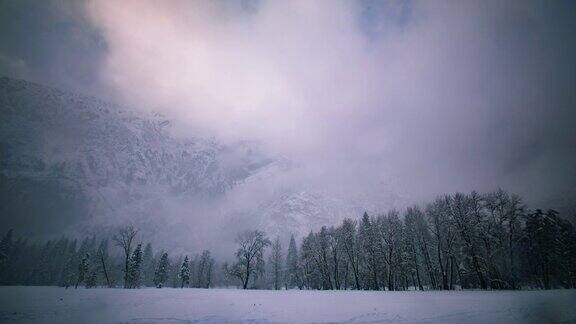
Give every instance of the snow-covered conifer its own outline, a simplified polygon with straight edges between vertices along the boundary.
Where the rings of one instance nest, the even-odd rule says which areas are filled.
[[[164,285],[168,277],[169,265],[168,253],[163,253],[158,264],[158,266],[155,272],[154,279],[154,285],[158,288],[162,288]]]
[[[179,274],[179,277],[181,281],[181,285],[180,288],[184,288],[184,285],[188,285],[190,281],[190,273],[191,275],[189,264],[189,260],[188,256],[186,256],[181,266]]]

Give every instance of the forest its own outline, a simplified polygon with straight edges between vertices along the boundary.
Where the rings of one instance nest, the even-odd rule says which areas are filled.
[[[481,289],[500,290],[576,288],[576,232],[573,224],[553,210],[528,209],[519,196],[500,190],[494,192],[444,195],[423,206],[413,206],[401,211],[393,210],[372,216],[365,213],[357,219],[349,218],[337,226],[325,226],[302,237],[298,245],[293,235],[286,247],[279,238],[271,239],[263,232],[256,229],[239,233],[235,240],[237,247],[233,260],[216,261],[209,250],[193,255],[175,255],[160,249],[156,251],[132,225],[119,228],[110,237],[62,238],[45,242],[32,241],[24,237],[15,237],[14,230],[8,230],[0,243],[0,285],[60,286],[68,288],[91,288],[100,287],[133,289],[143,287],[205,288],[222,287],[236,287],[248,289],[381,290],[438,290]]]

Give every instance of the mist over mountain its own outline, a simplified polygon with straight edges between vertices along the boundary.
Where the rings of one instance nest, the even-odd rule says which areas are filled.
[[[265,229],[271,234],[284,237],[292,233],[299,236],[328,223],[333,223],[360,211],[341,201],[310,190],[303,184],[295,186],[281,179],[299,167],[284,158],[265,154],[255,142],[219,143],[212,139],[200,138],[175,138],[169,134],[170,121],[157,114],[149,115],[85,96],[20,80],[1,77],[0,82],[1,193],[1,214],[18,216],[2,218],[1,228],[15,227],[19,232],[40,236],[55,236],[64,233],[103,233],[123,224],[133,224],[153,238],[184,249],[198,249],[202,246],[209,246],[217,250],[215,243],[228,235],[228,244],[233,232],[253,226]]]

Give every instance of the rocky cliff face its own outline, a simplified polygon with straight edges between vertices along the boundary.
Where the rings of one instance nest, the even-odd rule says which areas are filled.
[[[301,187],[261,187],[293,167],[288,160],[269,156],[254,143],[242,142],[224,144],[208,139],[196,137],[181,139],[169,135],[170,121],[159,115],[148,115],[93,98],[10,78],[0,78],[0,206],[2,227],[15,227],[29,234],[58,233],[70,228],[106,229],[129,221],[159,238],[185,236],[195,242],[206,240],[208,235],[196,232],[239,229],[243,226],[258,226],[274,235],[303,234],[351,212],[347,205]],[[250,193],[257,187],[264,193]],[[207,226],[213,220],[218,225]],[[246,204],[241,200],[253,200]]]
[[[93,98],[44,87],[23,81],[1,78],[0,82],[2,174],[11,177],[27,176],[34,177],[56,177],[73,181],[83,187],[103,187],[115,184],[127,185],[165,184],[175,193],[194,192],[223,193],[235,179],[226,176],[218,164],[216,157],[221,148],[216,143],[200,139],[181,141],[171,138],[164,129],[170,124],[159,116],[145,116]]]

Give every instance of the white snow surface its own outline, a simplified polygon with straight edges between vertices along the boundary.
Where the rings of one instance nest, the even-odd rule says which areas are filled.
[[[279,291],[220,289],[157,289],[151,288],[131,290],[117,289],[67,289],[55,287],[0,287],[0,322],[21,323],[270,323],[468,323],[576,323],[576,290],[536,291],[462,291],[440,292],[435,291],[421,292],[415,291],[399,292],[339,291]]]

